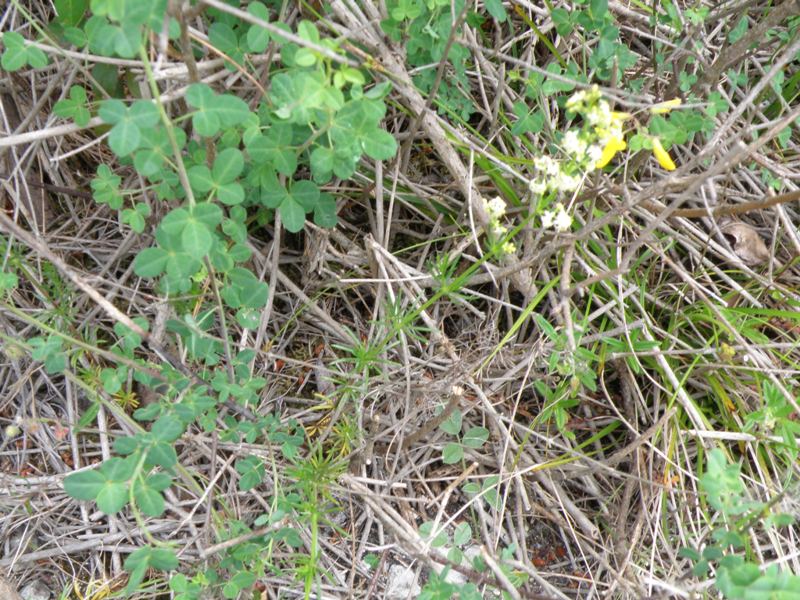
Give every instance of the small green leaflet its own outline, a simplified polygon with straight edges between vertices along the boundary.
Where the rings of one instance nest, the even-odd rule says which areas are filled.
[[[231,127],[247,120],[251,113],[246,103],[238,97],[227,94],[217,95],[207,84],[197,83],[191,85],[187,90],[186,99],[189,104],[197,109],[192,118],[195,130],[201,135],[209,137],[215,135],[223,127]]]
[[[86,91],[82,86],[75,85],[70,88],[69,97],[59,101],[54,105],[53,110],[55,114],[64,118],[72,119],[76,124],[82,127],[86,126],[91,118],[91,114],[87,105],[87,96]]]
[[[121,100],[113,99],[101,103],[98,114],[105,122],[113,125],[109,137],[109,145],[114,152],[121,157],[127,156],[139,147],[142,139],[142,129],[153,128],[159,121],[158,110],[151,101],[143,100],[137,100],[128,108]]]

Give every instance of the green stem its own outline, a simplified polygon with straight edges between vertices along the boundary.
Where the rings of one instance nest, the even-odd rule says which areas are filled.
[[[139,51],[148,83],[156,106],[166,129],[167,134],[176,162],[177,169],[181,184],[186,194],[189,205],[192,208],[196,203],[191,186],[188,179],[188,175],[183,161],[182,154],[177,142],[172,123],[161,101],[160,91],[155,80],[144,45],[140,45]]]
[[[114,363],[123,365],[143,372],[150,376],[166,381],[158,372],[146,368],[141,364],[129,358],[107,351],[64,333],[34,318],[12,305],[0,302],[0,307],[25,322],[48,334],[57,336],[72,345],[104,358]],[[30,346],[16,338],[0,333],[0,339],[18,346],[30,352]]]

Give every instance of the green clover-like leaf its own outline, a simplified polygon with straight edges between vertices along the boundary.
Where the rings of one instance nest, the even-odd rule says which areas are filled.
[[[109,34],[112,36],[114,51],[117,55],[123,58],[133,58],[138,55],[142,42],[142,32],[140,27],[125,24],[120,26],[113,26],[109,27]]]
[[[128,496],[129,484],[122,482],[106,482],[96,497],[96,502],[99,510],[106,514],[114,514],[120,511],[127,503],[129,498]]]
[[[119,188],[121,182],[121,178],[113,173],[107,165],[102,164],[98,167],[96,175],[90,183],[95,201],[101,204],[106,204],[111,208],[117,210],[122,207],[123,202],[123,198]]]
[[[146,222],[146,218],[150,215],[151,211],[149,205],[142,203],[137,203],[133,209],[127,209],[123,210],[121,216],[122,222],[128,224],[135,233],[142,233],[144,230]]]
[[[240,40],[235,31],[228,24],[218,21],[210,25],[208,32],[209,41],[218,49],[234,62],[241,66],[244,64],[244,57],[245,53],[248,49],[246,46],[246,38]],[[225,67],[232,71],[237,67],[229,61],[225,61]],[[242,45],[242,41],[245,41],[245,46]]]
[[[47,337],[46,339],[39,337],[32,338],[29,342],[33,349],[31,354],[33,359],[44,363],[45,371],[50,374],[61,372],[66,368],[66,356],[62,349],[63,340],[58,336],[54,334]]]
[[[68,495],[76,499],[86,501],[95,499],[105,484],[106,478],[98,469],[92,469],[68,475],[64,480],[64,488]]]
[[[263,135],[257,135],[248,140],[246,147],[248,154],[253,161],[261,165],[269,165],[280,173],[289,176],[293,175],[297,168],[297,156],[296,151],[292,146],[292,126],[283,122],[274,125]]]
[[[150,432],[154,439],[165,442],[173,442],[184,433],[184,427],[180,420],[175,415],[167,414],[159,418],[152,426]]]
[[[171,550],[164,548],[155,548],[147,546],[134,551],[125,561],[124,567],[130,574],[128,583],[124,591],[124,595],[130,596],[138,589],[146,574],[148,569],[152,568],[164,571],[169,571],[177,569],[179,562],[177,557]]]
[[[314,222],[317,226],[329,229],[335,227],[338,221],[336,202],[333,196],[326,193],[321,193],[314,209]]]
[[[152,466],[159,466],[166,469],[172,468],[177,462],[177,454],[173,445],[171,442],[160,441],[156,440],[151,437],[149,447],[146,456],[146,464]]]
[[[193,125],[198,134],[209,137],[215,135],[223,127],[231,127],[243,123],[251,114],[246,103],[238,97],[227,94],[218,95],[206,84],[196,83],[187,88],[186,99],[189,104],[197,109],[192,118]]]
[[[207,226],[203,223],[191,217],[186,223],[181,234],[181,243],[184,251],[191,255],[198,257],[205,256],[212,246],[214,239],[213,235]]]
[[[471,527],[468,522],[463,522],[456,526],[453,537],[454,544],[461,546],[470,542],[472,536],[472,532]]]
[[[47,56],[39,49],[31,45],[26,45],[25,38],[17,32],[9,31],[4,33],[2,38],[5,49],[0,60],[0,66],[7,71],[16,71],[28,65],[34,68],[42,68],[48,64]]]
[[[265,474],[265,467],[262,461],[258,457],[250,456],[236,462],[235,470],[241,475],[238,486],[241,491],[247,491],[260,484]]]
[[[320,192],[319,188],[314,182],[307,180],[300,180],[293,183],[290,191],[292,198],[300,204],[304,208],[307,213],[315,209],[320,197]]]
[[[63,99],[59,101],[54,105],[53,110],[55,114],[64,118],[71,119],[78,125],[82,127],[86,126],[91,118],[91,114],[87,105],[87,97],[86,90],[81,86],[77,85],[73,85],[70,89],[68,98]]]
[[[454,464],[462,460],[464,455],[463,447],[459,444],[451,442],[445,445],[442,455],[442,461],[446,464]]]
[[[134,487],[134,497],[137,504],[140,509],[145,515],[153,517],[158,517],[162,515],[165,509],[165,502],[162,494],[143,484]]]
[[[505,22],[507,18],[507,14],[501,0],[485,0],[484,5],[487,11],[494,19],[501,23]]]
[[[397,143],[394,137],[389,133],[381,129],[375,129],[371,134],[363,139],[362,144],[364,151],[369,157],[380,161],[387,160],[395,156],[397,149]]]
[[[281,203],[279,209],[283,225],[289,231],[293,233],[299,232],[303,229],[305,222],[305,209],[300,203],[291,196],[287,194]]]
[[[203,193],[208,192],[214,189],[215,183],[211,170],[205,164],[198,164],[200,165],[195,165],[188,169],[188,179],[193,190]]]
[[[62,25],[66,27],[75,27],[81,22],[89,5],[89,0],[55,0],[54,3],[57,15],[57,21]]]
[[[260,53],[265,51],[269,43],[270,38],[267,30],[261,26],[253,24],[248,30],[246,38],[248,50],[254,53]],[[264,21],[269,22],[269,13],[267,7],[260,2],[251,2],[247,8],[247,12],[256,17]]]
[[[158,111],[151,101],[137,100],[128,108],[121,100],[113,99],[101,103],[98,114],[104,121],[113,125],[109,135],[109,145],[116,154],[121,157],[129,155],[139,147],[142,139],[142,129],[152,128],[158,123],[159,119]]]
[[[18,276],[14,273],[4,272],[0,272],[0,292],[4,292],[9,291],[14,289],[18,286],[19,282]]]
[[[143,250],[138,254],[134,262],[134,271],[139,277],[150,278],[156,277],[160,275],[165,271],[169,257],[169,254],[161,248],[155,247],[151,247]]]
[[[476,449],[482,447],[488,439],[489,435],[488,429],[481,427],[472,427],[466,431],[462,440],[462,443],[467,447]]]
[[[456,409],[450,415],[440,426],[443,431],[451,435],[457,435],[461,432],[463,415],[460,410]]]
[[[211,203],[197,203],[192,208],[190,213],[193,218],[202,223],[212,230],[220,224],[223,218],[223,211],[218,205]]]
[[[121,390],[124,380],[121,373],[116,369],[108,368],[102,368],[100,375],[100,379],[103,385],[103,389],[109,394],[113,395]],[[122,369],[126,369],[123,366]]]
[[[230,183],[236,179],[242,172],[244,168],[244,158],[241,152],[235,148],[227,148],[219,153],[214,162],[212,173],[214,181],[218,184]]]
[[[334,164],[334,151],[330,147],[322,146],[318,146],[311,152],[310,159],[310,166],[315,180],[321,183],[325,183],[330,179]]]
[[[233,308],[237,309],[244,308],[255,309],[262,308],[266,305],[269,289],[266,283],[258,280],[250,270],[238,267],[229,270],[228,275],[228,285],[224,287],[221,293],[227,304]]]

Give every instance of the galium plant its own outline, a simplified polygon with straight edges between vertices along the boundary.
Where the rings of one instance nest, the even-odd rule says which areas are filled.
[[[397,142],[381,125],[390,86],[381,63],[362,58],[354,41],[325,36],[328,21],[281,23],[287,2],[214,2],[150,0],[53,0],[58,16],[41,29],[18,0],[11,1],[24,19],[20,32],[36,31],[42,44],[15,31],[4,32],[1,66],[8,71],[45,68],[61,47],[107,59],[91,69],[91,76],[64,90],[52,113],[103,136],[113,156],[98,166],[90,185],[97,206],[111,212],[122,232],[142,235],[132,270],[168,302],[174,314],[165,329],[181,350],[181,361],[157,352],[150,322],[139,317],[100,336],[85,333],[95,348],[72,335],[70,301],[42,312],[34,336],[2,350],[12,361],[23,351],[42,363],[47,375],[68,372],[90,403],[75,427],[81,441],[96,435],[92,424],[102,406],[117,424],[110,458],[67,477],[65,491],[111,515],[125,509],[135,519],[145,543],[127,557],[128,593],[142,592],[147,577],[179,567],[179,546],[157,540],[147,529],[149,519],[164,519],[169,491],[209,500],[213,539],[224,546],[198,570],[192,565],[170,578],[169,589],[178,600],[251,595],[258,579],[287,572],[307,598],[319,592],[323,578],[321,533],[339,507],[329,490],[344,468],[344,456],[358,445],[359,404],[372,379],[386,377],[395,339],[403,334],[422,344],[429,335],[416,324],[421,307],[387,307],[384,341],[357,337],[339,348],[340,386],[319,409],[355,408],[355,417],[317,422],[315,430],[277,412],[258,413],[267,381],[253,372],[257,352],[248,346],[272,291],[251,265],[254,227],[280,227],[290,234],[301,232],[308,218],[324,229],[337,225],[337,205],[327,186],[396,156]],[[557,232],[570,232],[575,199],[590,174],[610,167],[624,150],[650,149],[664,170],[676,169],[667,149],[713,127],[716,113],[728,110],[728,101],[717,91],[700,100],[692,95],[696,74],[679,72],[675,82],[690,104],[706,103],[705,114],[689,108],[663,117],[681,103],[676,99],[652,106],[646,126],[629,113],[615,112],[596,86],[565,97],[592,77],[604,83],[624,80],[639,58],[626,45],[606,0],[579,0],[547,11],[558,36],[580,35],[587,52],[564,57],[517,4],[490,0],[472,5],[461,0],[386,0],[381,30],[396,44],[416,88],[429,96],[434,111],[468,130],[474,112],[472,50],[463,44],[465,23],[481,38],[490,15],[499,32],[527,23],[553,55],[545,71],[527,75],[505,71],[515,94],[523,77],[526,97],[548,97],[575,117],[569,130],[552,140],[557,152],[535,156],[529,163],[530,218]],[[797,595],[796,578],[752,564],[744,531],[768,507],[747,504],[735,474],[715,457],[702,483],[722,529],[699,558],[730,597],[763,597],[764,591]],[[539,325],[549,342],[548,376],[535,383],[546,404],[538,419],[553,419],[562,432],[583,388],[593,391],[605,359],[580,343],[581,325],[572,340],[540,318]],[[265,499],[264,512],[252,524],[239,517],[205,476],[180,463],[182,444],[189,429],[240,449],[225,476],[239,494],[256,490]],[[516,200],[492,173],[502,198],[487,192],[486,256],[460,272],[458,256],[446,255],[431,268],[439,288],[429,302],[444,298],[468,301],[462,290],[484,260],[517,252],[504,198]],[[763,384],[764,407],[745,417],[745,428],[761,439],[778,432],[787,462],[795,462],[797,428],[788,401]],[[178,55],[178,64],[219,57],[227,70],[252,82],[249,103],[190,72],[169,81],[160,65]],[[485,448],[490,432],[471,425],[458,408],[437,426],[446,436],[440,462],[456,465]],[[652,23],[674,29],[703,23],[709,8],[653,7]],[[494,510],[502,509],[505,483],[493,474],[461,486],[464,493]],[[541,133],[546,116],[521,99],[513,100],[511,136]],[[479,597],[475,584],[451,585],[445,573],[430,577],[422,598]],[[42,263],[42,297],[63,299],[72,292],[52,263]],[[0,273],[0,291],[6,296],[28,278],[12,246],[3,265],[20,273]],[[643,368],[637,352],[652,349],[632,333],[629,339],[597,343],[629,354],[631,371]],[[456,530],[448,557],[462,565],[470,527],[463,522]],[[797,90],[781,90],[777,77],[776,99],[763,111],[771,122]],[[135,385],[157,391],[157,401],[136,407]],[[653,44],[654,78],[667,67],[660,41]],[[265,65],[258,80],[250,75],[256,55],[280,57]],[[725,73],[736,86],[747,83],[746,71]],[[197,26],[208,34],[201,45],[191,41]],[[534,312],[538,299],[524,310],[515,328]],[[791,128],[776,139],[784,149],[790,144]],[[251,443],[269,449],[259,454],[243,451]],[[509,5],[521,18],[507,27]],[[144,593],[164,593],[163,584],[153,583]],[[476,156],[476,165],[490,175],[488,161]],[[518,585],[518,574],[503,568],[504,575]],[[637,91],[636,81],[623,81],[625,91]],[[316,7],[303,4],[301,15],[313,15]],[[86,584],[75,595],[97,594]],[[745,17],[730,35],[748,28]],[[6,434],[20,433],[15,421]]]
[[[542,226],[564,232],[571,228],[572,218],[559,197],[568,194],[573,194],[580,188],[587,175],[610,164],[616,155],[627,148],[623,124],[634,117],[630,114],[612,110],[608,101],[603,98],[597,85],[589,89],[578,91],[566,100],[565,106],[567,113],[580,116],[582,120],[580,126],[566,131],[558,142],[564,156],[560,160],[544,154],[533,159],[534,175],[529,182],[534,212],[540,216]],[[667,170],[674,170],[676,166],[657,136],[646,136],[660,165]],[[655,105],[650,111],[654,114],[663,114],[680,104],[680,98]]]
[[[487,234],[490,244],[501,243],[500,252],[501,255],[512,254],[516,251],[516,247],[510,240],[502,240],[508,232],[508,227],[500,221],[506,213],[506,204],[498,195],[490,200],[482,199],[486,212],[489,217],[489,225],[487,229]]]

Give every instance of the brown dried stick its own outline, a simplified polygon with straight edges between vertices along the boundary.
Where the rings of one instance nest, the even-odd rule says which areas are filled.
[[[752,201],[736,204],[724,204],[706,208],[683,208],[673,211],[669,217],[695,218],[727,216],[739,215],[756,210],[760,210],[776,205],[800,200],[800,190],[765,198],[761,200]],[[647,209],[659,213],[663,211],[666,207],[662,204],[650,201],[644,201],[640,204]]]
[[[451,390],[451,396],[443,411],[432,419],[428,421],[414,433],[405,438],[402,445],[403,449],[407,449],[423,438],[446,421],[458,405],[463,395],[463,389],[459,386],[453,386]]]

